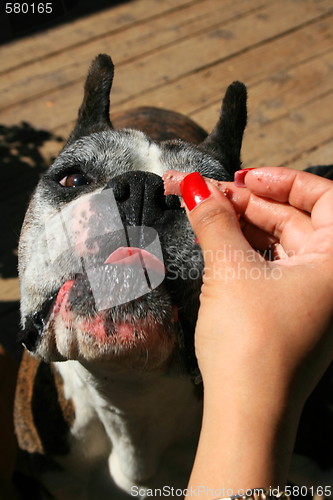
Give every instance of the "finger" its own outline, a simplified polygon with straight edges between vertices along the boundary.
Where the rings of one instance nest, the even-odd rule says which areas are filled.
[[[223,183],[223,189],[227,191],[227,195],[235,210],[245,222],[258,229],[261,233],[265,233],[285,246],[285,250],[298,252],[301,251],[307,239],[313,232],[313,224],[310,215],[284,202],[278,202],[269,198],[254,194],[247,188],[241,188],[237,187],[232,183]],[[249,240],[252,246],[255,240]]]
[[[246,251],[252,250],[242,232],[237,215],[230,201],[214,186],[206,183],[198,173],[192,173],[185,177],[181,184],[181,191],[183,199],[187,207],[187,213],[193,229],[196,234],[199,243],[204,253],[205,261],[207,256],[213,261],[218,254],[220,262],[222,254],[230,255],[230,251],[234,249]]]
[[[311,213],[319,202],[320,203],[321,213],[324,209],[326,213],[326,222],[333,223],[333,182],[328,179],[322,178],[311,173],[279,167],[265,167],[248,171],[244,179],[245,184],[252,193],[282,202],[286,202],[298,209]]]
[[[320,178],[312,174],[294,171],[278,167],[263,167],[265,168],[251,170],[247,173],[245,179],[250,189],[236,187],[234,183],[212,181],[208,180],[218,187],[229,199],[237,212],[243,216],[247,222],[276,239],[281,241],[287,251],[301,251],[311,233],[312,229],[329,224],[328,212],[333,213],[332,181]],[[306,187],[305,191],[315,192],[319,197],[313,207],[312,216],[312,227],[310,217],[298,209],[303,206],[310,210],[312,205],[300,199],[296,200],[297,189],[293,185],[292,181],[297,174],[304,174],[306,178],[305,184],[303,176],[299,176]],[[266,183],[247,180],[257,172],[263,172],[269,176]],[[300,207],[287,205],[290,200]],[[249,190],[257,191],[257,195]],[[315,186],[320,187],[315,190]]]
[[[308,239],[313,233],[313,228],[310,216],[286,204],[279,203],[275,201],[251,195],[248,203],[243,214],[244,219],[251,224],[255,226],[280,242],[286,251],[293,251],[300,252],[304,247]]]
[[[234,183],[217,181],[207,178],[206,180],[218,186],[221,191],[229,190],[230,194],[229,198],[233,203],[238,213],[243,213],[251,192],[263,197],[289,204],[298,209],[312,214],[314,227],[319,227],[323,225],[323,221],[327,224],[333,224],[333,181],[323,178],[307,172],[298,171],[281,167],[263,167],[261,168],[239,171],[240,172],[248,171],[243,179],[248,190],[237,187]],[[169,188],[169,193],[179,194],[179,183],[187,174],[175,171],[170,171],[165,174],[164,178],[166,190]]]

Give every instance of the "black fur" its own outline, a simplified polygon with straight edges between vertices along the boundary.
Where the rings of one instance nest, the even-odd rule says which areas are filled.
[[[84,98],[79,111],[77,122],[68,143],[74,142],[77,138],[85,136],[95,132],[98,132],[103,130],[112,129],[112,126],[109,115],[110,99],[110,92],[113,80],[114,72],[114,66],[111,58],[107,55],[101,53],[93,62],[86,80],[84,91]]]
[[[220,118],[214,129],[204,141],[201,145],[202,149],[206,151],[218,159],[224,166],[230,175],[237,170],[241,168],[240,155],[242,140],[247,120],[247,108],[246,104],[247,98],[247,91],[244,84],[236,81],[231,84],[228,88],[222,103]]]

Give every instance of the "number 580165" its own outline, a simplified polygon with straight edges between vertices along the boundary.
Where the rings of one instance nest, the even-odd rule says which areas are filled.
[[[45,13],[48,14],[52,13],[52,2],[44,3],[39,2],[25,3],[18,3],[6,2],[5,7],[5,12],[8,14],[41,14]]]

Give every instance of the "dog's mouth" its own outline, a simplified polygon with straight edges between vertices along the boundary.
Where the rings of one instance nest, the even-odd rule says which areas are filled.
[[[53,345],[51,351],[59,353],[62,359],[95,359],[113,356],[127,356],[140,355],[140,359],[154,352],[156,360],[166,360],[179,340],[178,307],[172,301],[165,289],[153,284],[163,282],[166,272],[164,264],[160,258],[147,250],[136,247],[119,247],[107,256],[95,277],[93,269],[88,269],[87,273],[77,274],[64,282],[58,291],[44,303],[40,310],[28,324],[29,335],[23,336],[23,341],[28,349],[35,350],[36,345],[41,345],[42,350],[50,351],[50,341]],[[92,286],[92,280],[99,278],[99,287]]]
[[[135,247],[119,247],[111,253],[97,270],[97,275],[100,279],[99,286],[92,286],[92,280],[96,278],[94,269],[90,269],[83,275],[78,274],[72,279],[65,281],[56,295],[52,311],[53,315],[61,314],[64,320],[68,321],[76,313],[84,316],[99,315],[105,311],[128,303],[153,290],[152,277],[157,277],[160,282],[165,278],[165,264],[156,256],[147,250]],[[116,293],[120,290],[127,290],[121,297]],[[86,308],[84,309],[80,299],[84,296]],[[62,306],[66,302],[66,307]]]

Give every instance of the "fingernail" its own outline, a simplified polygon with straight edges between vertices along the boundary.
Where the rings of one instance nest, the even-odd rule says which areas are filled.
[[[187,207],[191,211],[202,202],[211,196],[211,193],[206,184],[202,176],[198,172],[194,172],[189,174],[182,180],[180,184],[181,194],[184,201]]]
[[[242,169],[235,172],[234,175],[234,183],[236,187],[246,187],[244,180],[245,177],[248,171],[255,169],[256,168],[245,168],[247,169]]]

